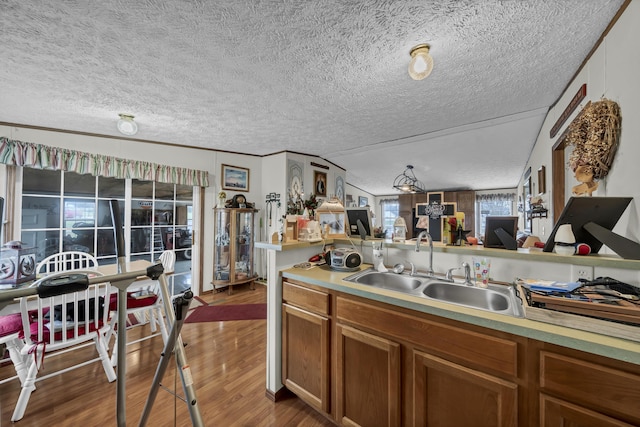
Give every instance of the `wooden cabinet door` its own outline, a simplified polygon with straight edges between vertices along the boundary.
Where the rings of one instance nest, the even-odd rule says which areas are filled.
[[[330,356],[329,352],[330,332],[328,318],[295,307],[287,304],[283,304],[282,315],[282,381],[285,386],[299,397],[322,412],[328,413],[330,409],[329,396],[330,372],[329,366]]]
[[[475,191],[469,190],[459,191],[456,193],[457,210],[465,213],[465,229],[472,231],[467,235],[471,236],[475,236]]]
[[[413,355],[413,412],[413,426],[434,426],[517,427],[517,384],[483,373],[426,353],[414,350]]]
[[[540,396],[541,420],[541,427],[633,427],[631,425],[601,414],[580,406],[575,405],[565,401],[542,394]]]
[[[401,353],[399,344],[383,338],[346,326],[338,324],[336,328],[336,415],[338,423],[348,426],[399,426],[401,419]]]

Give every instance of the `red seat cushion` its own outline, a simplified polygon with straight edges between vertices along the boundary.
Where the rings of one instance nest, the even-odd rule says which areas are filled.
[[[15,313],[3,316],[0,316],[0,338],[18,332],[22,330],[22,321],[20,313]]]
[[[89,331],[87,332],[83,321],[83,326],[78,326],[78,336],[80,336],[90,332],[94,332],[103,326],[103,322],[99,321],[96,327],[96,323],[93,321],[89,321]],[[30,328],[31,340],[35,342],[38,341],[38,322],[30,323]],[[43,330],[43,341],[48,342],[50,339],[50,331],[46,324]],[[63,331],[55,331],[54,340],[58,341],[62,339],[63,335]],[[67,338],[71,338],[75,335],[73,329],[68,329],[66,334]],[[24,337],[24,333],[20,332],[19,336],[22,340]]]
[[[158,295],[154,294],[148,296],[140,297],[133,296],[137,293],[135,292],[127,292],[127,308],[133,308],[146,307],[155,304],[158,299]],[[118,294],[111,294],[109,307],[110,311],[114,311],[118,308],[117,306]]]

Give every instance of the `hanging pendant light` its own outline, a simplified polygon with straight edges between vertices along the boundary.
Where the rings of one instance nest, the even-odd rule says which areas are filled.
[[[136,122],[134,122],[134,116],[129,114],[120,113],[119,116],[120,118],[117,123],[117,129],[123,134],[129,136],[135,135],[138,131],[138,127]]]
[[[393,188],[397,189],[405,193],[425,193],[426,191],[423,183],[418,180],[415,176],[412,165],[408,165],[404,172],[399,175],[394,179]]]

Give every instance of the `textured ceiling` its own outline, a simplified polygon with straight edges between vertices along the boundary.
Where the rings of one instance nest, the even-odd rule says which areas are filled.
[[[53,1],[0,0],[0,122],[21,124],[118,136],[115,125],[119,112],[134,114],[140,129],[136,138],[167,143],[264,155],[285,150],[317,155],[347,169],[347,182],[376,195],[392,194],[392,179],[410,163],[429,189],[486,189],[516,186],[548,108],[555,102],[622,4],[624,0],[335,0],[313,1],[291,0],[175,1],[149,0]],[[431,43],[435,66],[429,79],[412,81],[407,73],[410,47],[423,42]]]

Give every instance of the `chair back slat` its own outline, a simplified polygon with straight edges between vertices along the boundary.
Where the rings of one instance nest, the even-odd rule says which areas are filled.
[[[40,275],[63,271],[78,270],[95,270],[98,266],[98,261],[94,256],[88,253],[77,251],[67,251],[51,255],[41,261],[36,268],[36,274]]]
[[[86,341],[88,337],[95,335],[97,330],[108,324],[110,287],[110,283],[92,284],[85,290],[49,297],[41,298],[36,295],[21,298],[20,303],[23,322],[23,333],[25,341],[29,344],[44,343],[51,349],[58,345],[67,346],[76,342]],[[55,275],[62,275],[65,273],[58,273]]]

